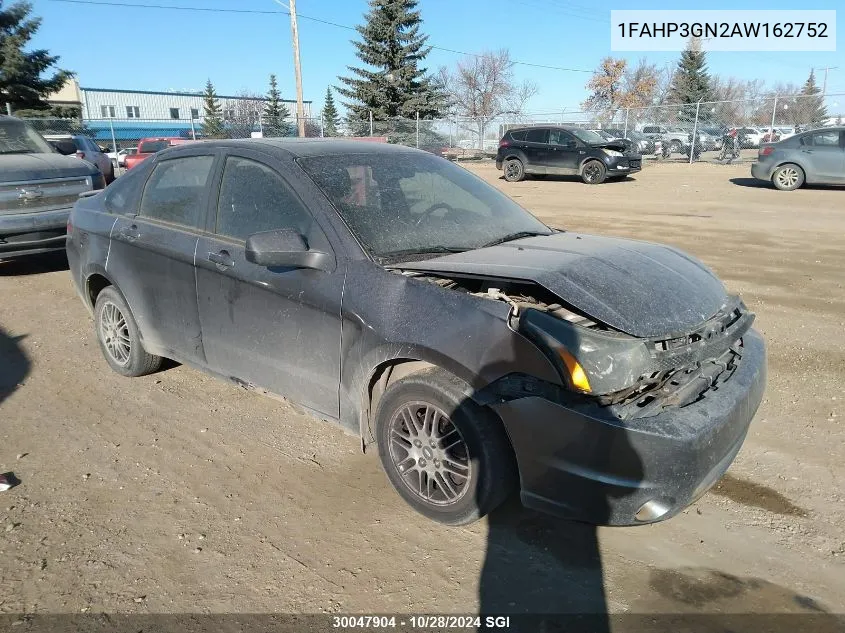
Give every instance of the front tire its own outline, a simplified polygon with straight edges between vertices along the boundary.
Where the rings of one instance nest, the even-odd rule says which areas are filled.
[[[100,348],[106,360],[114,371],[126,377],[138,377],[157,371],[160,367],[163,358],[147,353],[143,347],[137,325],[124,298],[112,285],[100,291],[95,304],[95,329]]]
[[[593,185],[602,183],[606,180],[607,172],[605,165],[599,160],[594,159],[586,162],[582,168],[581,178],[584,183]]]
[[[463,525],[478,520],[500,505],[512,491],[517,480],[514,456],[501,421],[490,411],[473,402],[465,394],[466,385],[440,368],[409,375],[389,386],[379,404],[375,419],[375,428],[382,465],[393,487],[407,503],[422,515],[445,525]]]
[[[676,153],[680,153],[682,148],[682,144],[676,140],[672,140],[669,145],[669,154]]]
[[[792,191],[799,188],[804,184],[805,178],[804,172],[798,165],[790,164],[785,164],[776,169],[772,176],[772,182],[777,189],[784,191]]]
[[[522,161],[516,158],[512,158],[505,161],[503,168],[503,174],[506,181],[511,182],[518,182],[524,179],[525,175],[525,169]]]

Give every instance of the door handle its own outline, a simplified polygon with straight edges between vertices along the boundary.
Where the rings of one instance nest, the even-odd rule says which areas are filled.
[[[130,226],[126,226],[122,228],[118,231],[119,236],[131,242],[136,240],[140,238],[140,232],[138,229],[137,225],[134,224]]]
[[[225,270],[234,266],[234,261],[229,252],[225,249],[216,253],[210,252],[206,255],[208,260],[216,265],[218,269]]]

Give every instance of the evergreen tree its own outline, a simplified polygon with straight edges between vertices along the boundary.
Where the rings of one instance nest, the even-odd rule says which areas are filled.
[[[204,101],[204,121],[202,127],[202,133],[205,138],[223,138],[225,133],[221,107],[211,80],[209,78],[203,95]]]
[[[425,44],[428,38],[420,33],[421,19],[417,0],[369,0],[369,11],[365,17],[365,24],[355,27],[363,41],[353,41],[359,58],[367,67],[347,67],[353,75],[339,78],[343,86],[336,90],[348,100],[345,104],[349,111],[349,121],[363,121],[368,119],[371,110],[375,121],[396,117],[415,118],[418,112],[421,119],[438,117],[446,99],[425,69],[419,66],[431,49]]]
[[[711,80],[707,71],[706,54],[701,48],[700,40],[692,38],[687,47],[682,53],[670,87],[668,101],[672,104],[688,105],[682,109],[679,117],[683,120],[693,120],[695,116],[695,104],[701,101],[706,102],[712,100]],[[699,121],[706,120],[709,114],[709,110],[702,110],[699,115]]]
[[[274,137],[283,136],[290,136],[293,132],[293,127],[287,120],[290,116],[290,112],[282,99],[281,94],[278,88],[277,79],[275,75],[271,74],[269,80],[269,87],[264,114],[264,135]]]
[[[340,122],[340,118],[333,98],[331,88],[327,87],[324,107],[322,112],[323,126],[323,130],[324,136],[338,136],[338,127]]]
[[[42,74],[51,70],[59,60],[58,56],[50,55],[47,50],[39,49],[32,51],[24,51],[26,46],[40,27],[42,19],[35,17],[29,17],[33,6],[28,2],[17,2],[4,9],[0,0],[0,105],[5,113],[5,103],[11,104],[13,111],[28,110],[49,110],[50,106],[44,100],[49,94],[59,90],[74,74],[64,70],[55,70],[48,78],[43,78]]]
[[[820,89],[816,83],[814,72],[812,69],[810,74],[801,91],[800,96],[796,100],[796,108],[799,120],[797,123],[802,124],[819,124],[828,118],[823,96]]]

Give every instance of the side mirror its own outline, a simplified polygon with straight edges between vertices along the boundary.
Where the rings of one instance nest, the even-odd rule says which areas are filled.
[[[57,152],[63,155],[71,155],[76,154],[77,150],[75,144],[71,141],[60,140],[62,141],[55,141],[53,144]]]
[[[286,267],[322,270],[326,271],[331,269],[333,264],[332,256],[321,251],[309,250],[302,236],[295,229],[287,228],[251,234],[247,239],[245,246],[245,257],[247,261],[270,268],[277,267]]]

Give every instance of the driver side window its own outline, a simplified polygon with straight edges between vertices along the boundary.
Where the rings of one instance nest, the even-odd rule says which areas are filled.
[[[471,212],[487,219],[491,216],[490,209],[477,198],[459,187],[453,182],[434,172],[418,172],[413,177],[399,178],[399,186],[406,201],[408,209],[412,216],[418,217],[430,210],[436,215],[444,215],[451,209]],[[442,207],[443,211],[437,212],[438,207]]]

